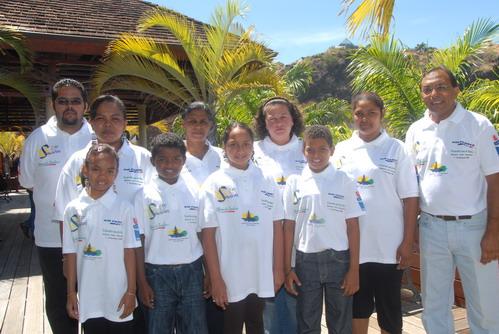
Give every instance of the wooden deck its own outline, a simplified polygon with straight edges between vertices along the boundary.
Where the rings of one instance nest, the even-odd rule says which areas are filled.
[[[19,229],[18,224],[26,219],[29,213],[28,195],[24,192],[17,194],[11,194],[12,201],[8,202],[0,198],[0,334],[52,334],[45,314],[44,303],[43,283],[40,271],[36,250],[32,242],[24,237]],[[404,334],[416,334],[425,333],[421,319],[421,305],[413,301],[408,291],[404,291],[403,295],[408,297],[404,299]],[[457,307],[453,311],[455,322],[456,333],[462,334],[469,333],[465,309]],[[376,315],[372,316],[370,323],[369,334],[381,333],[376,321]],[[323,328],[322,333],[327,333],[324,317],[322,323]]]

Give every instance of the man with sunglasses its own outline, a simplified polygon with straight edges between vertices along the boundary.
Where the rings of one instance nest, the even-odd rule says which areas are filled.
[[[441,66],[430,70],[424,76],[421,83],[421,96],[427,108],[424,117],[411,125],[406,136],[406,144],[414,160],[419,176],[421,216],[419,220],[423,307],[423,323],[427,333],[454,333],[454,324],[451,308],[454,301],[454,279],[456,266],[460,275],[466,300],[466,306],[471,332],[484,334],[499,333],[499,268],[498,264],[499,254],[499,141],[496,131],[489,120],[481,115],[467,110],[456,100],[459,93],[458,81],[447,68]]]
[[[72,79],[63,79],[54,84],[52,91],[52,102],[55,115],[48,120],[46,124],[34,130],[26,140],[21,157],[19,181],[22,186],[28,189],[32,189],[36,210],[34,235],[45,288],[45,308],[50,325],[54,334],[68,334],[77,333],[77,322],[69,318],[66,311],[66,281],[63,274],[61,239],[59,222],[52,220],[57,182],[63,166],[68,159],[74,152],[83,148],[92,139],[92,128],[82,116],[88,107],[86,90],[80,82]]]

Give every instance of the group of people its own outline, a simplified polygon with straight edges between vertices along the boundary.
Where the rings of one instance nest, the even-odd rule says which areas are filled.
[[[418,214],[422,277],[423,323],[428,333],[453,333],[452,305],[454,272],[457,265],[463,283],[471,333],[499,333],[499,265],[499,137],[487,118],[464,109],[456,100],[459,89],[453,74],[442,66],[426,72],[421,83],[421,95],[428,109],[422,119],[411,125],[404,143],[389,136],[383,128],[384,105],[378,94],[367,92],[352,97],[353,137],[334,146],[330,131],[325,125],[304,126],[300,110],[286,98],[275,97],[263,102],[256,114],[253,127],[235,122],[225,129],[221,148],[212,146],[207,139],[215,124],[214,113],[202,102],[191,103],[182,114],[184,138],[170,132],[154,137],[149,151],[130,143],[124,135],[127,114],[122,100],[112,95],[100,96],[88,106],[85,88],[76,80],[62,79],[53,86],[52,98],[55,115],[27,138],[21,159],[20,182],[26,188],[32,189],[36,206],[35,236],[45,288],[47,317],[54,333],[76,333],[79,321],[86,333],[242,333],[244,326],[247,333],[320,333],[323,304],[329,333],[367,334],[370,316],[376,310],[378,323],[383,333],[402,333],[401,282],[403,269],[408,268],[417,232]],[[88,107],[90,116],[88,123],[83,116]]]

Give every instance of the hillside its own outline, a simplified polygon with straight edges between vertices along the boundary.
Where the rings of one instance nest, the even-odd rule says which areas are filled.
[[[349,79],[346,73],[346,68],[349,63],[348,57],[357,50],[354,48],[338,48],[332,47],[322,53],[308,57],[301,58],[302,60],[310,63],[313,69],[313,81],[308,90],[304,93],[297,96],[299,103],[316,102],[321,101],[329,97],[333,97],[350,100],[351,94],[349,84]],[[495,79],[499,79],[499,44],[495,44],[488,48],[482,57],[483,61],[474,73],[476,77]],[[419,58],[420,61],[423,65],[427,60],[429,56],[435,49],[420,43],[417,48],[408,50],[407,53]],[[289,64],[285,68],[291,68],[294,64]]]

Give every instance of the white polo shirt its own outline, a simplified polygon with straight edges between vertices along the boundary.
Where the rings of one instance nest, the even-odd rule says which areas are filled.
[[[119,168],[115,183],[115,189],[118,194],[127,201],[132,202],[137,191],[143,187],[144,183],[150,180],[155,171],[150,161],[150,152],[146,149],[132,144],[126,139],[118,152],[119,162]],[[55,211],[53,219],[58,220],[62,220],[65,207],[68,203],[79,195],[83,188],[80,176],[84,161],[92,143],[89,143],[85,148],[73,154],[64,167],[58,180],[55,204]]]
[[[133,320],[132,314],[124,319],[119,318],[123,310],[117,310],[120,300],[127,290],[127,277],[124,260],[124,248],[136,248],[141,246],[139,228],[134,216],[131,204],[123,200],[114,193],[110,188],[103,196],[96,200],[92,199],[85,190],[74,200],[69,203],[64,213],[63,232],[63,254],[76,253],[77,259],[77,277],[79,301],[79,319],[82,323],[91,318],[103,317],[111,321],[118,322]]]
[[[400,141],[391,137],[383,130],[380,136],[371,142],[364,142],[355,131],[350,139],[339,143],[336,147],[332,160],[334,165],[348,174],[356,183],[366,208],[366,215],[359,217],[360,235],[360,263],[372,262],[393,264],[397,263],[396,252],[403,239],[404,228],[403,205],[401,199],[412,197],[418,197],[418,189],[417,178],[413,163],[405,150],[404,144]]]
[[[435,215],[473,215],[487,208],[486,191],[487,186],[485,176],[499,172],[499,155],[498,134],[488,119],[482,115],[466,110],[458,103],[454,111],[448,118],[436,123],[430,119],[428,109],[425,113],[424,117],[411,125],[406,136],[406,145],[416,166],[418,172],[420,185],[420,206],[422,211]]]
[[[198,195],[198,186],[195,180],[188,175],[181,174],[177,182],[171,185],[161,179],[157,176],[153,177],[152,181],[136,194],[134,205],[141,232],[145,235],[145,262],[157,265],[171,265],[192,263],[203,254],[202,246],[197,234],[201,230],[199,226],[198,211],[199,200]]]
[[[282,202],[278,193],[277,187],[270,176],[267,176],[251,162],[247,170],[240,170],[225,164],[217,171],[210,175],[203,185],[200,194],[200,224],[202,228],[216,227],[216,240],[221,273],[227,289],[228,299],[230,303],[242,300],[250,294],[254,293],[263,298],[274,296],[273,272],[273,235],[274,221],[283,219]]]
[[[32,132],[25,142],[20,160],[20,168],[19,183],[26,188],[33,188],[33,196],[36,208],[34,237],[36,245],[40,247],[61,247],[60,229],[58,221],[53,221],[54,203],[58,178],[65,163],[73,153],[85,147],[92,137],[92,129],[84,118],[81,129],[72,135],[58,128],[56,116],[52,116],[47,123]]]
[[[313,173],[307,165],[300,176],[296,175],[289,178],[284,194],[284,203],[285,219],[295,221],[295,246],[297,250],[306,253],[314,253],[332,249],[340,251],[349,249],[346,219],[357,217],[364,215],[364,205],[355,184],[345,172],[337,170],[330,165],[320,173]]]
[[[208,145],[208,149],[202,159],[197,158],[188,152],[186,152],[186,161],[182,170],[183,173],[190,173],[200,186],[204,182],[209,175],[220,168],[221,163],[223,160],[223,149],[213,146],[206,140],[206,144]]]
[[[263,140],[254,142],[254,159],[256,164],[263,170],[273,176],[274,180],[278,186],[282,196],[288,177],[294,174],[300,174],[306,165],[307,163],[303,153],[303,141],[295,135],[293,135],[290,141],[284,145],[277,145],[267,136]]]

